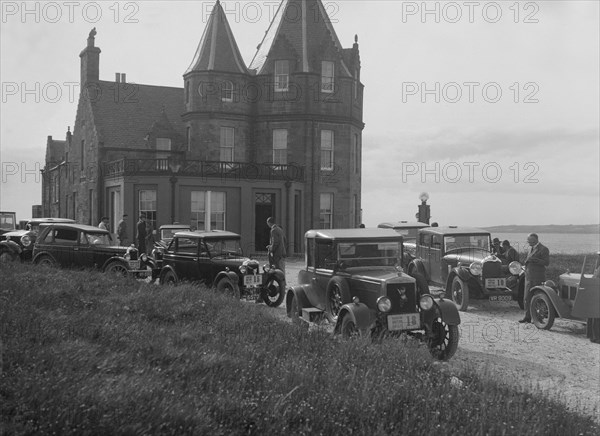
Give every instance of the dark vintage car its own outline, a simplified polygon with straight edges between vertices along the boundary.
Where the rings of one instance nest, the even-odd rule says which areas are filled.
[[[426,281],[429,286],[440,287],[447,297],[454,301],[459,310],[463,311],[467,309],[470,298],[487,299],[491,301],[507,301],[516,300],[523,309],[524,273],[520,262],[513,262],[509,265],[503,265],[502,261],[491,252],[491,237],[489,232],[475,228],[449,226],[451,227],[431,227],[419,230],[416,246],[416,257],[408,266],[408,273],[419,281]]]
[[[91,226],[90,225],[66,224],[53,224],[43,227],[35,244],[33,252],[33,263],[41,265],[82,268],[94,268],[106,272],[126,275],[132,273],[139,277],[151,276],[155,268],[153,260],[144,253],[138,257],[138,250],[134,247],[125,247],[113,245],[110,233],[106,230]]]
[[[152,256],[155,260],[158,268],[162,268],[162,260],[165,252],[171,241],[176,233],[182,231],[191,231],[191,226],[182,224],[171,224],[160,226],[159,231],[158,240],[154,242],[154,246],[152,250]]]
[[[164,254],[160,278],[160,284],[176,284],[182,281],[202,283],[208,287],[215,287],[217,290],[235,297],[250,300],[262,299],[268,306],[275,307],[279,306],[284,298],[286,285],[284,272],[267,264],[263,266],[261,271],[259,262],[248,258],[243,255],[240,242],[241,236],[230,231],[214,231],[186,231],[176,233]]]
[[[334,327],[334,332],[345,336],[364,335],[379,337],[389,334],[407,333],[424,341],[428,346],[433,356],[441,360],[447,360],[454,354],[458,346],[460,317],[455,305],[450,301],[430,295],[427,291],[417,288],[415,279],[404,273],[399,265],[402,253],[402,236],[390,229],[337,229],[333,230],[311,230],[306,233],[306,266],[299,272],[298,285],[289,289],[286,296],[287,314],[297,323],[310,322],[325,317]]]
[[[54,223],[75,223],[75,220],[60,218],[36,218],[28,221],[24,229],[10,231],[1,236],[5,239],[0,242],[0,262],[27,261],[31,261],[32,257],[33,249],[37,236],[43,226]]]
[[[416,241],[418,234],[418,230],[420,229],[429,227],[429,225],[421,222],[397,221],[399,222],[386,222],[378,224],[378,228],[386,228],[395,230],[398,233],[403,236],[403,254],[402,265],[405,269],[416,256]]]

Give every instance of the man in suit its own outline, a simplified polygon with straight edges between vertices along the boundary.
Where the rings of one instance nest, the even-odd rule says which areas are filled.
[[[529,245],[528,253],[524,262],[525,266],[525,278],[524,301],[525,315],[523,319],[519,320],[520,323],[527,323],[531,322],[530,306],[531,300],[530,291],[532,287],[540,284],[545,281],[545,272],[546,268],[549,264],[549,250],[539,242],[538,235],[533,233],[526,238]]]
[[[147,234],[145,218],[144,214],[140,214],[139,220],[137,224],[137,238],[139,254],[140,255],[146,252],[146,240]]]
[[[270,228],[270,245],[267,247],[269,255],[270,263],[285,273],[286,242],[284,233],[282,228],[276,224],[273,218],[269,217],[267,220],[267,224]]]

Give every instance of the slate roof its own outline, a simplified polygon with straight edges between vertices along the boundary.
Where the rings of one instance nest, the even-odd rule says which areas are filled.
[[[179,135],[185,136],[185,129],[180,116],[185,112],[184,99],[184,88],[179,88],[103,81],[99,81],[90,86],[90,93],[88,97],[91,103],[94,118],[93,122],[98,133],[99,141],[103,143],[105,147],[146,148],[145,137],[158,125],[163,125],[166,119]]]
[[[55,140],[48,136],[46,151],[46,162],[51,164],[56,165],[63,161],[65,158],[66,141],[62,140]]]
[[[299,57],[301,72],[320,72],[320,64],[318,71],[314,71],[316,67],[310,65],[311,54],[322,50],[322,41],[330,39],[338,53],[340,62],[342,66],[340,73],[348,76],[352,76],[347,67],[343,55],[343,48],[339,40],[321,0],[283,0],[280,5],[249,67],[258,74],[268,73],[265,68],[274,46],[283,38],[291,45]]]
[[[224,11],[219,1],[217,1],[211,13],[192,62],[185,73],[186,74],[195,71],[207,71],[214,70],[224,72],[230,72],[247,74],[247,69],[240,52],[230,27]]]

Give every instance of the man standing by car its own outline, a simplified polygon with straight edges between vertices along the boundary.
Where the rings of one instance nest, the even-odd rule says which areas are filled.
[[[527,240],[529,247],[527,256],[524,262],[525,266],[525,278],[524,303],[525,315],[523,319],[519,320],[520,323],[531,323],[530,303],[531,301],[530,289],[534,286],[538,285],[545,281],[545,272],[546,268],[549,264],[549,250],[539,242],[538,235],[534,233],[528,235]]]
[[[511,262],[520,260],[519,259],[519,258],[517,250],[511,246],[509,241],[505,239],[502,243],[502,247],[504,251],[502,255],[500,257],[502,261],[503,264],[509,265]]]
[[[146,253],[146,241],[147,233],[146,229],[145,216],[141,214],[138,221],[137,226],[137,234],[138,250],[140,254]]]
[[[128,216],[128,214],[123,214],[122,218],[119,222],[117,228],[117,236],[119,240],[121,246],[125,246],[127,242],[128,237],[127,232],[127,225],[126,220]]]
[[[276,224],[273,218],[269,217],[267,220],[267,224],[270,228],[270,244],[267,248],[268,250],[270,263],[285,273],[286,242],[284,233],[282,228]]]

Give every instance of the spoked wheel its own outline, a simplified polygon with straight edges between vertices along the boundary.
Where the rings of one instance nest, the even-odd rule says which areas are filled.
[[[333,277],[328,283],[326,295],[326,305],[325,314],[329,322],[335,324],[338,319],[339,313],[343,305],[351,302],[349,287],[346,281],[339,277]]]
[[[285,280],[276,276],[272,276],[272,277],[268,279],[265,285],[260,292],[263,300],[267,306],[272,307],[276,307],[280,306],[284,299],[285,295]]]
[[[348,313],[346,313],[343,318],[339,332],[340,332],[343,338],[349,339],[353,339],[365,336],[366,338],[366,331],[360,330],[357,326],[352,316]]]
[[[550,330],[553,325],[556,315],[554,307],[550,302],[548,296],[543,293],[538,292],[532,297],[530,307],[531,320],[538,329]]]
[[[123,263],[119,262],[112,262],[105,268],[105,272],[111,274],[122,276],[127,276],[128,270],[126,266]]]
[[[451,287],[451,298],[457,306],[458,310],[462,311],[466,311],[468,306],[469,300],[469,292],[468,285],[462,281],[459,277],[454,277]]]
[[[459,335],[458,325],[449,325],[440,318],[434,320],[431,329],[431,333],[428,340],[428,345],[430,352],[434,358],[443,361],[449,360],[455,353],[458,347]]]
[[[224,277],[217,283],[216,290],[225,295],[229,296],[233,298],[240,299],[241,295],[239,287],[237,283],[233,283],[230,278]]]

